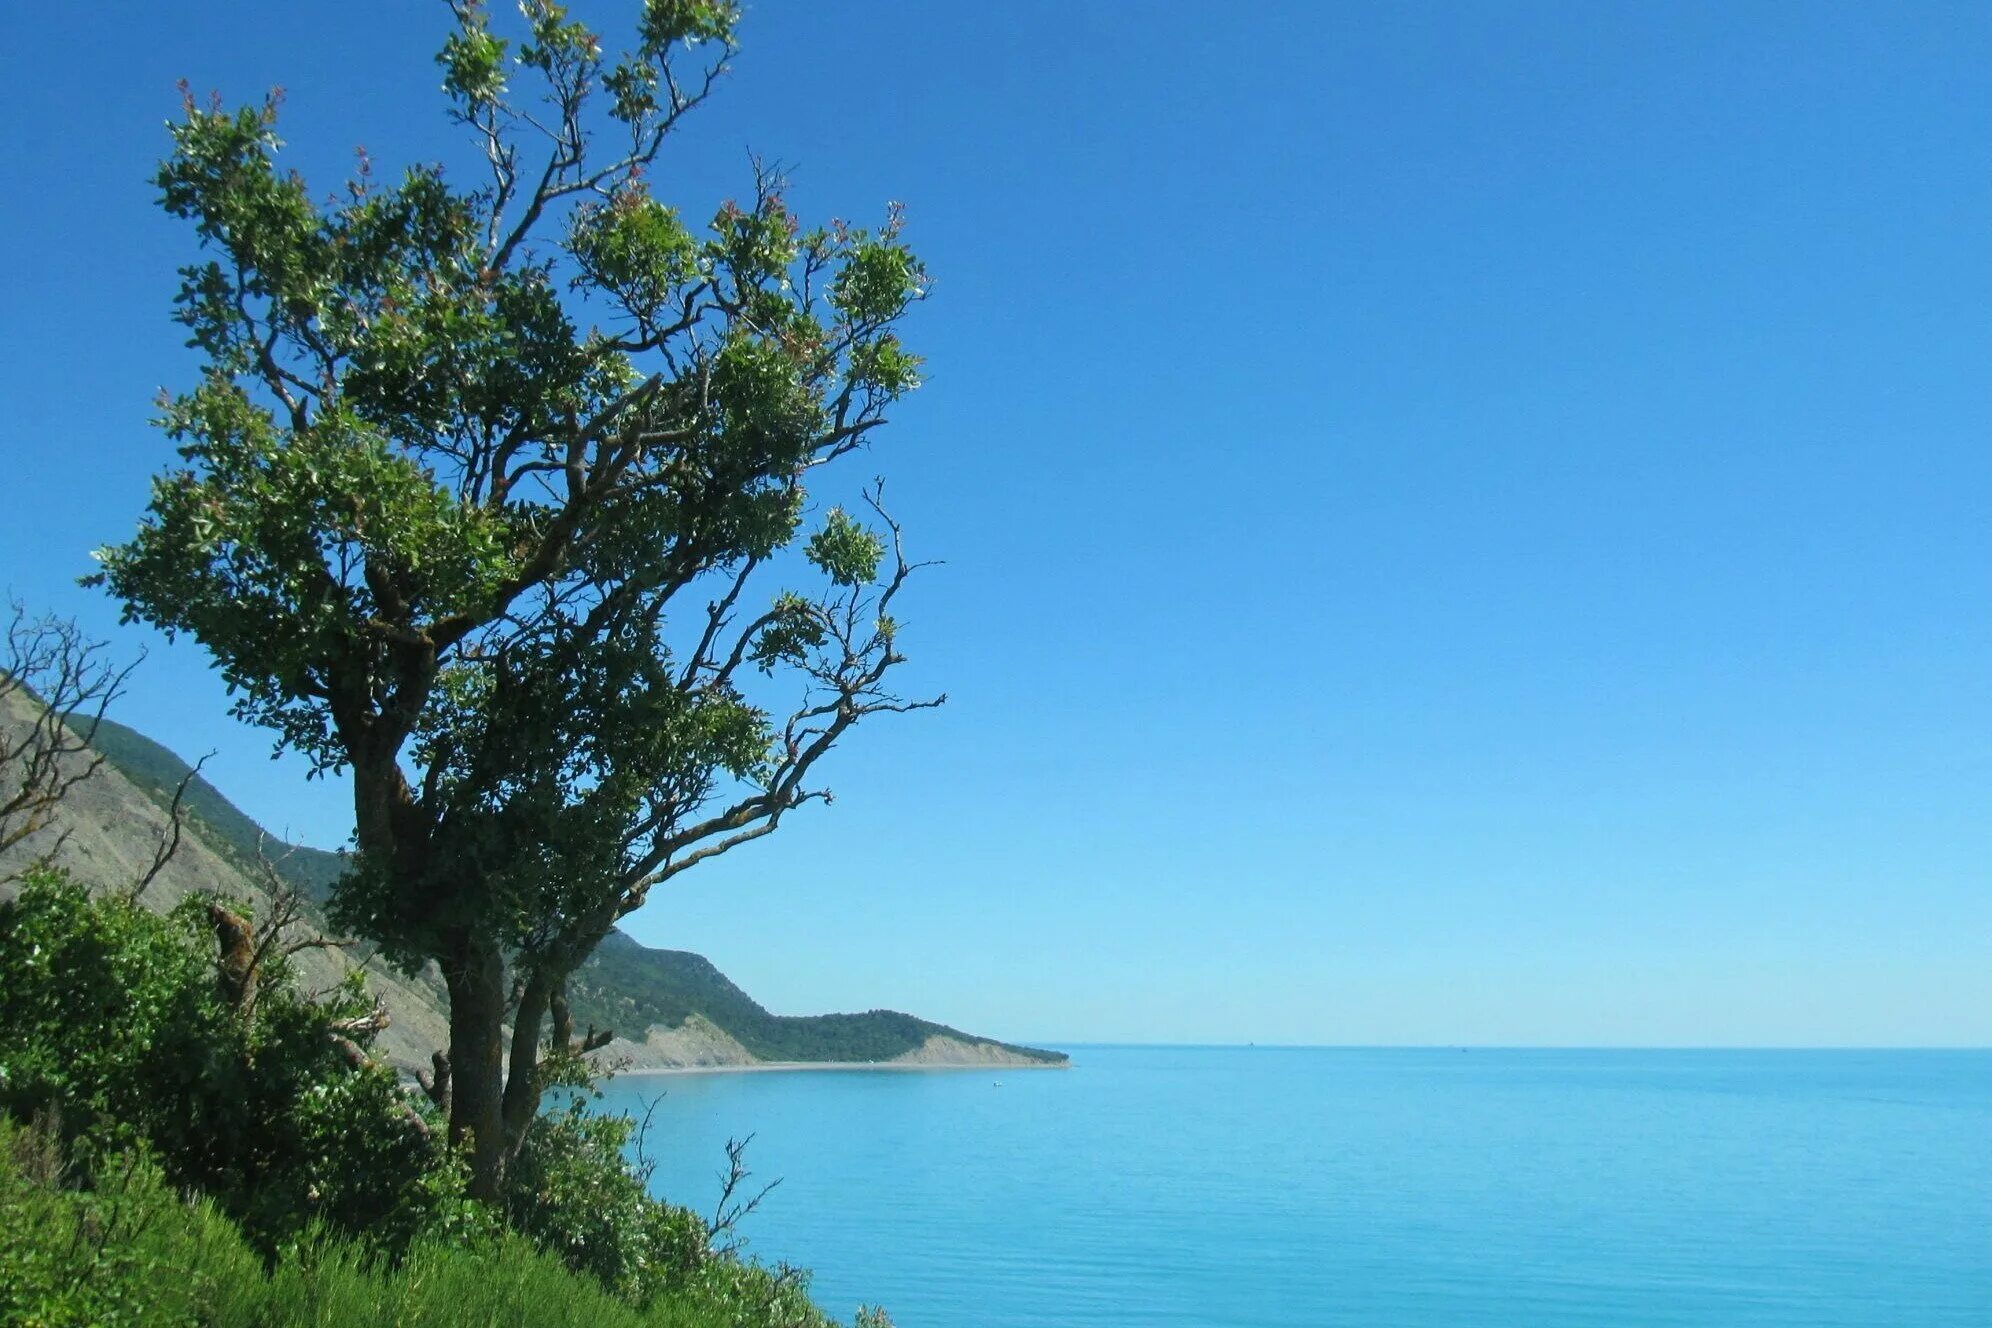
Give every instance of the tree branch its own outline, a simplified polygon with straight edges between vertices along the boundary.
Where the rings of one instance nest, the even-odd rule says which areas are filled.
[[[48,616],[31,617],[22,602],[12,601],[4,638],[0,638],[0,706],[14,702],[30,708],[24,727],[0,726],[0,851],[15,846],[46,825],[69,792],[99,771],[105,758],[92,747],[105,710],[120,696],[136,663],[119,668],[102,659],[103,644],[86,638],[73,622]]]
[[[167,812],[167,823],[154,850],[152,862],[140,878],[127,892],[127,898],[136,903],[176,854],[182,841],[184,825],[184,801],[187,790],[200,775],[201,768],[217,753],[211,750],[200,758],[182,777],[177,785]]]

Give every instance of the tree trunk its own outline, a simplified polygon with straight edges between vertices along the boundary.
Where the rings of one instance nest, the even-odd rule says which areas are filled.
[[[565,992],[567,980],[603,940],[613,923],[598,917],[583,925],[579,937],[571,936],[544,951],[528,965],[512,1030],[508,1071],[503,1100],[503,1124],[508,1158],[516,1155],[541,1105],[543,1086],[539,1070],[542,1047],[555,1054],[585,1054],[609,1042],[610,1031],[590,1028],[588,1037],[574,1041]],[[551,1030],[544,1028],[551,1014]]]
[[[443,971],[450,998],[450,1062],[452,1072],[450,1138],[453,1143],[469,1142],[472,1175],[470,1192],[476,1198],[495,1203],[501,1198],[506,1148],[504,1133],[504,1019],[506,1011],[503,958],[496,945],[472,933],[459,936]]]
[[[541,973],[534,972],[523,985],[513,1026],[508,1073],[503,1096],[503,1129],[506,1157],[515,1156],[538,1109],[541,1095],[537,1071],[542,1027],[552,993],[552,986]]]

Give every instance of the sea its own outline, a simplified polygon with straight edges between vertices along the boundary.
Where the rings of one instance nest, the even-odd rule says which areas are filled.
[[[1992,1051],[1667,1051],[1075,1046],[1065,1070],[815,1071],[620,1077],[606,1088],[605,1108],[650,1113],[657,1192],[703,1210],[716,1201],[727,1139],[753,1136],[744,1156],[759,1183],[781,1181],[742,1226],[752,1256],[811,1267],[817,1302],[846,1320],[861,1303],[884,1305],[900,1328],[1092,1328],[1096,1325],[1420,1328],[1686,1328],[1992,1328]]]

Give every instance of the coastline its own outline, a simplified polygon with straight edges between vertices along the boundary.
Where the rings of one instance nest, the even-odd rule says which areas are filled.
[[[760,1057],[705,1016],[693,1012],[678,1027],[652,1026],[640,1041],[616,1037],[609,1043],[597,1065],[621,1065],[620,1074],[804,1071],[868,1071],[872,1070],[1037,1068],[1065,1063],[1065,1059],[1042,1061],[1028,1049],[944,1033],[929,1034],[920,1045],[882,1059],[769,1060]],[[836,1050],[857,1050],[849,1045]],[[792,1052],[801,1048],[781,1047]]]
[[[912,1062],[908,1061],[784,1062],[764,1062],[642,1067],[616,1071],[614,1078],[706,1074],[837,1071],[938,1072],[1024,1070],[1061,1070],[1071,1068],[1072,1061],[1060,1062]]]

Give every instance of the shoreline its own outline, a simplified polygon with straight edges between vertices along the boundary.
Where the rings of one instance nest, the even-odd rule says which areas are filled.
[[[1025,1070],[1059,1070],[1071,1068],[1072,1061],[1062,1062],[903,1062],[899,1061],[799,1062],[761,1062],[726,1064],[663,1066],[624,1069],[616,1072],[615,1078],[658,1075],[843,1071],[936,1072]]]

